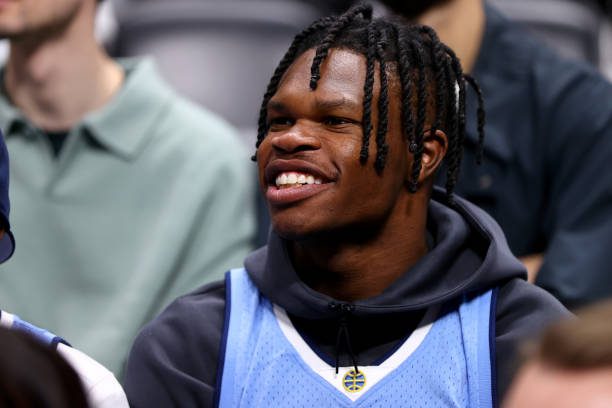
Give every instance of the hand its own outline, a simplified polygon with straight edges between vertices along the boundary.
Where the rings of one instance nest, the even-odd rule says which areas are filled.
[[[538,254],[533,254],[521,257],[519,259],[524,265],[526,267],[528,275],[528,280],[530,283],[534,283],[536,279],[538,273],[542,265],[544,257],[544,254],[540,253]]]

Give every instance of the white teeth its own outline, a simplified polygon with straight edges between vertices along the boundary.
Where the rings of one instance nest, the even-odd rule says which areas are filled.
[[[291,172],[281,173],[281,174],[277,176],[275,181],[277,187],[284,186],[292,185],[317,184],[322,184],[322,180],[320,178],[316,178],[312,175],[305,174],[301,173]]]

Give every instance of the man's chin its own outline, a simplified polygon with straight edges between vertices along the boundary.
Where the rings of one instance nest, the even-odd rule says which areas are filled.
[[[272,218],[272,229],[274,233],[285,240],[299,242],[305,242],[315,240],[323,240],[334,233],[334,229],[326,228],[313,222],[305,222],[304,220],[292,219],[276,219]]]
[[[273,224],[272,230],[280,237],[285,240],[292,241],[303,241],[308,240],[311,235],[305,229],[294,226],[288,225],[277,225]]]

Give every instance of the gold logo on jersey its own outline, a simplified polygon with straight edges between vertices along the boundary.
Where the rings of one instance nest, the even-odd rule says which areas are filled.
[[[355,372],[355,370],[349,370],[344,376],[342,382],[344,389],[349,392],[353,393],[361,391],[365,387],[366,383],[366,379],[365,374],[361,371]]]

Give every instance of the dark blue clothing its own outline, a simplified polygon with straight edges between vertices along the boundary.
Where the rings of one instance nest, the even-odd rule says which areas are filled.
[[[427,228],[431,239],[430,251],[379,295],[347,304],[315,291],[302,280],[293,266],[287,247],[288,242],[272,232],[267,245],[248,256],[244,263],[250,278],[262,296],[285,310],[299,334],[319,357],[333,366],[336,355],[340,366],[350,366],[353,362],[360,366],[380,365],[412,333],[428,308],[440,306],[451,310],[468,297],[472,297],[493,289],[496,294],[491,304],[491,340],[492,383],[496,389],[493,396],[501,401],[515,373],[517,345],[536,334],[550,323],[569,316],[564,307],[546,291],[525,282],[525,268],[509,251],[501,229],[485,212],[458,197],[452,206],[442,191],[435,188],[430,204]],[[211,407],[220,382],[218,377],[220,356],[224,353],[222,340],[231,304],[226,309],[227,293],[232,291],[223,281],[208,285],[178,299],[154,320],[144,327],[134,343],[127,365],[124,385],[131,407]],[[340,327],[345,327],[347,332],[344,346],[337,343]]]
[[[495,218],[505,232],[511,249],[518,256],[544,252],[546,256],[536,282],[560,299],[566,306],[573,307],[612,295],[612,271],[607,260],[612,246],[612,173],[608,170],[612,160],[612,85],[589,67],[561,58],[487,5],[485,35],[473,73],[483,91],[487,116],[485,150],[485,161],[481,167],[475,164],[476,130],[475,97],[470,93],[468,103],[468,140],[462,168],[456,192],[484,209]]]
[[[12,256],[15,247],[15,243],[13,235],[10,229],[9,216],[10,205],[8,192],[9,190],[9,163],[8,152],[4,140],[4,136],[0,130],[0,229],[4,229],[4,233],[0,239],[0,263],[4,262]]]

